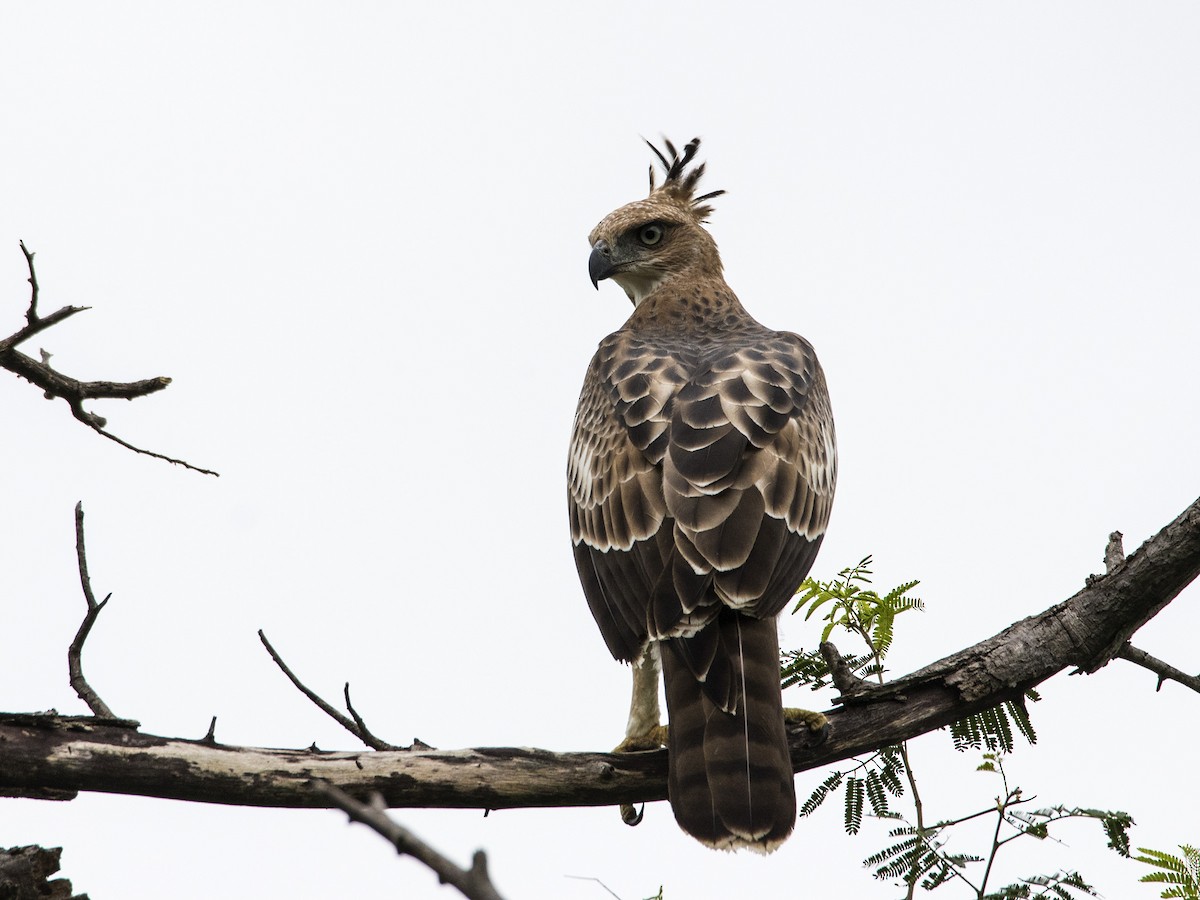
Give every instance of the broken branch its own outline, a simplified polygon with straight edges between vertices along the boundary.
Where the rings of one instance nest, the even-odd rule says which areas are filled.
[[[347,813],[351,820],[367,825],[390,842],[401,855],[408,855],[429,867],[443,884],[450,884],[470,900],[504,900],[492,884],[488,871],[486,854],[481,850],[475,851],[470,869],[462,869],[411,832],[387,816],[382,798],[378,793],[373,793],[370,805],[362,803],[343,791],[325,782],[318,780],[312,783],[312,789],[327,800],[331,805]]]

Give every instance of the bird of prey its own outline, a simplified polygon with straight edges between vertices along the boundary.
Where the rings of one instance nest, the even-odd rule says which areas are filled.
[[[825,379],[811,345],[797,334],[771,330],[750,317],[724,279],[717,245],[703,226],[720,191],[695,196],[705,165],[692,165],[701,141],[694,139],[679,153],[670,141],[653,150],[666,173],[660,186],[651,165],[649,196],[611,211],[589,234],[589,272],[594,285],[611,278],[624,290],[635,307],[625,325],[602,341],[588,367],[574,420],[568,467],[570,525],[576,565],[591,612],[613,657],[633,664],[634,692],[623,749],[669,748],[669,800],[680,827],[709,847],[770,852],[786,839],[795,824],[796,800],[782,704],[776,619],[807,575],[826,531],[836,480],[835,434]],[[669,726],[659,726],[658,668],[663,673]]]

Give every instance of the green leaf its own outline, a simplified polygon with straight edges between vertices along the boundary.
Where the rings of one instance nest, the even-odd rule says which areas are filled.
[[[893,796],[898,798],[904,795],[905,787],[899,776],[905,772],[898,744],[881,749],[880,754],[882,765],[880,771],[880,778],[886,790]]]
[[[884,816],[889,812],[887,795],[883,786],[880,772],[877,768],[868,771],[865,785],[867,797],[871,805],[872,813],[876,816]]]
[[[1011,753],[1015,745],[1011,720],[1016,719],[1018,732],[1031,744],[1037,739],[1023,704],[1012,701],[1007,701],[997,706],[971,715],[950,724],[949,729],[955,750],[979,749],[983,747],[1007,753]]]
[[[836,790],[843,780],[844,772],[836,771],[826,778],[824,782],[815,789],[799,810],[799,816],[809,816],[819,808],[831,791]]]
[[[852,776],[846,781],[844,819],[844,828],[848,834],[857,834],[861,826],[864,802],[864,784],[862,779],[856,776]]]
[[[1165,852],[1143,847],[1138,848],[1139,854],[1135,859],[1140,862],[1156,867],[1160,870],[1143,876],[1138,880],[1143,883],[1156,883],[1173,885],[1159,894],[1163,898],[1181,898],[1181,900],[1200,900],[1200,851],[1189,845],[1178,845],[1183,854],[1182,858]]]

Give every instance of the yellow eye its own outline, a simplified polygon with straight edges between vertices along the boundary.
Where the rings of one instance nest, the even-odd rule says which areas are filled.
[[[663,237],[663,228],[659,225],[655,224],[651,224],[641,228],[638,234],[639,239],[644,245],[649,246],[657,244]]]

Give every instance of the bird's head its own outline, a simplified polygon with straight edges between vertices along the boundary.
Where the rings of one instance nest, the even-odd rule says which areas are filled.
[[[636,306],[662,284],[684,273],[698,277],[721,275],[721,263],[715,242],[703,225],[712,210],[705,202],[725,192],[718,190],[696,197],[695,190],[705,170],[703,162],[687,170],[699,147],[700,139],[695,138],[685,146],[681,156],[670,141],[664,139],[665,153],[647,141],[665,170],[666,176],[662,185],[656,186],[653,164],[650,169],[650,192],[647,198],[629,203],[610,213],[593,229],[588,238],[592,250],[589,262],[589,275],[597,289],[599,281],[610,278],[618,283]]]

